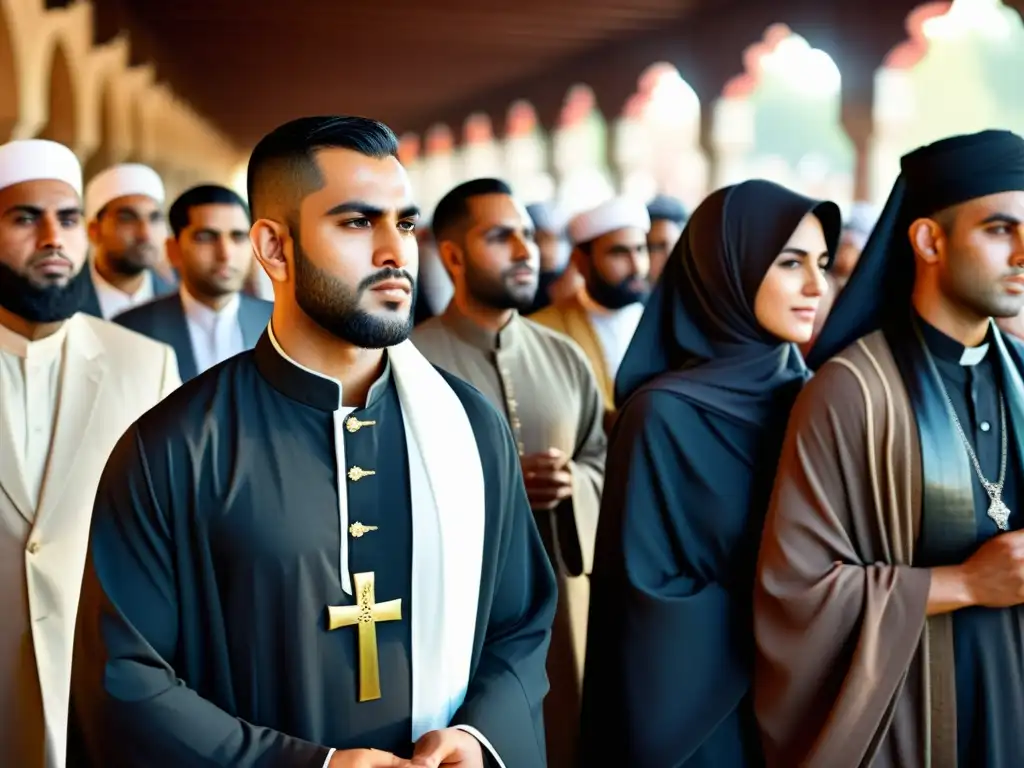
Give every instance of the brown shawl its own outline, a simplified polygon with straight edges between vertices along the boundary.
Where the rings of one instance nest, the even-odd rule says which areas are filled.
[[[914,409],[887,338],[879,331],[858,342],[823,367],[800,396],[793,411],[764,534],[755,593],[755,629],[758,653],[755,683],[755,704],[768,766],[783,768],[903,767],[952,768],[957,762],[951,614],[925,620],[931,571],[915,567],[923,493],[921,447]]]

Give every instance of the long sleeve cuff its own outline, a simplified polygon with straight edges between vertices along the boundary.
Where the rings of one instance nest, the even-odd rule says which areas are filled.
[[[500,768],[506,768],[505,764],[493,746],[485,736],[474,727],[467,725],[454,725],[453,727],[468,733],[480,742]]]
[[[323,764],[323,768],[328,768],[332,758],[336,750],[332,748],[329,751]]]

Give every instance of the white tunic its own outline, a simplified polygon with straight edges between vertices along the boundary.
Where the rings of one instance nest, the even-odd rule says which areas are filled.
[[[236,293],[226,306],[219,310],[214,310],[191,296],[183,285],[180,294],[184,310],[197,371],[201,373],[246,349],[241,327],[238,318],[240,303],[240,297]]]
[[[152,275],[149,271],[143,272],[143,281],[140,287],[132,294],[125,293],[104,279],[95,266],[94,262],[90,261],[92,278],[103,318],[108,320],[121,313],[133,307],[147,302],[155,298]]]

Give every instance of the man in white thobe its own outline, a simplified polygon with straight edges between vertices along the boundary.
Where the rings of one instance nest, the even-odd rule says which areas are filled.
[[[64,768],[73,635],[93,500],[106,457],[125,428],[179,384],[173,350],[120,327],[77,312],[91,289],[86,259],[87,240],[82,209],[80,164],[70,149],[51,141],[27,140],[0,145],[0,617],[0,766],[27,768]]]
[[[644,204],[631,198],[618,197],[575,217],[569,222],[568,229],[573,248],[572,259],[585,284],[576,294],[557,302],[529,318],[574,339],[587,355],[595,372],[609,415],[614,411],[614,382],[617,371],[643,313],[644,302],[649,292],[649,263],[647,236],[651,226],[650,216]]]

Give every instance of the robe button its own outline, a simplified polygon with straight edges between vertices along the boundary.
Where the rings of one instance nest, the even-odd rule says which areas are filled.
[[[991,428],[991,424],[987,421],[983,421],[979,424],[981,431],[985,432],[989,432]]]
[[[37,554],[40,549],[40,545],[37,541],[33,541],[28,544],[27,550],[31,554]]]

